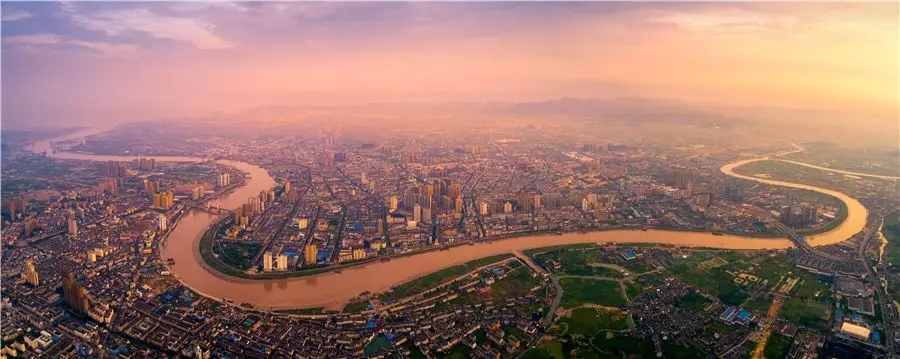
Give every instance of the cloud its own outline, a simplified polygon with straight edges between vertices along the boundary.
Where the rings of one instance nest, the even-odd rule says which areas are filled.
[[[30,35],[21,35],[4,37],[2,40],[4,44],[14,45],[18,45],[33,49],[39,47],[46,47],[56,45],[69,45],[91,50],[92,52],[111,57],[125,57],[137,55],[139,50],[136,45],[126,44],[118,44],[67,39],[58,35],[52,34],[34,34]]]
[[[4,10],[2,16],[2,22],[9,22],[22,20],[31,18],[33,15],[26,11],[22,10],[18,10],[12,9],[14,10]]]
[[[3,37],[3,43],[19,45],[53,45],[61,43],[61,39],[58,35],[50,34],[34,34],[30,35],[22,35]]]
[[[692,32],[701,32],[710,33],[714,32],[723,33],[762,31],[776,30],[790,27],[797,23],[797,18],[790,16],[774,16],[761,13],[735,9],[736,10],[697,12],[690,13],[684,12],[677,12],[667,13],[655,18],[653,22],[673,24],[685,30]]]
[[[199,49],[222,49],[234,47],[231,43],[213,34],[214,25],[202,22],[196,19],[155,14],[149,10],[141,8],[129,9],[103,10],[91,13],[83,13],[73,3],[62,3],[61,8],[74,22],[90,30],[100,31],[112,36],[117,36],[133,32],[146,34],[155,38],[189,42]]]

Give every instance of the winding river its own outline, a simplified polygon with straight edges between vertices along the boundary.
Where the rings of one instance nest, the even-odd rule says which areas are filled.
[[[682,246],[700,246],[733,249],[765,249],[788,248],[793,246],[788,239],[766,239],[692,232],[623,230],[522,237],[500,240],[393,259],[387,262],[377,262],[346,269],[339,273],[330,272],[306,277],[272,280],[255,280],[229,277],[207,266],[199,254],[199,242],[201,235],[218,217],[201,211],[193,211],[182,218],[162,249],[162,258],[173,258],[176,263],[172,269],[176,277],[185,285],[206,296],[219,299],[226,297],[237,303],[249,303],[260,309],[280,309],[314,307],[339,308],[349,300],[365,291],[378,292],[443,268],[492,255],[562,244],[618,242],[666,243]],[[846,203],[848,214],[845,221],[832,231],[807,238],[813,245],[820,246],[844,241],[864,228],[868,210],[855,199],[837,191],[801,184],[746,176],[735,173],[734,169],[745,164],[770,158],[758,158],[733,162],[720,168],[723,173],[735,177],[767,184],[816,191],[833,196]],[[232,166],[249,174],[247,184],[219,200],[224,208],[237,208],[246,198],[274,185],[274,181],[263,168],[246,163],[222,160],[218,163]],[[67,152],[51,153],[51,142],[103,132],[103,130],[88,130],[33,144],[33,150],[55,158],[102,161],[129,161],[137,156],[107,156]],[[203,159],[191,157],[170,157],[154,156],[157,161],[197,162]]]

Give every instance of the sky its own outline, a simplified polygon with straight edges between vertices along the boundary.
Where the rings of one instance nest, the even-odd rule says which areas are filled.
[[[648,97],[731,105],[826,109],[846,111],[896,110],[898,98],[898,9],[897,3],[783,2],[578,2],[410,2],[2,2],[2,122],[6,128],[77,123],[103,123],[196,115],[268,105],[328,105],[382,102],[536,101],[567,97]]]

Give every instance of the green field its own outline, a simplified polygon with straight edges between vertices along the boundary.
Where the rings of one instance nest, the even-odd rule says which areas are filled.
[[[392,289],[398,298],[406,297],[418,294],[432,288],[450,281],[471,271],[479,267],[504,260],[512,257],[512,254],[507,253],[474,260],[463,264],[446,268],[400,285]]]
[[[781,317],[786,320],[797,325],[801,325],[813,328],[822,329],[827,328],[829,324],[832,311],[830,304],[819,302],[812,300],[806,300],[798,298],[790,298],[785,300],[780,313]]]
[[[599,263],[605,263],[602,257],[594,250],[559,250],[545,253],[535,256],[536,261],[546,268],[551,267],[545,263],[552,260],[560,264],[559,273],[570,275],[601,276],[616,278],[620,278],[624,275],[616,270],[596,265]]]
[[[559,283],[564,292],[561,304],[563,308],[572,308],[577,307],[583,304],[591,303],[603,306],[618,307],[627,304],[621,292],[621,288],[618,282],[614,281],[579,278],[561,278]]]
[[[518,297],[526,294],[533,288],[541,283],[540,279],[533,277],[530,268],[523,266],[510,271],[505,278],[495,281],[491,286],[491,290],[485,293],[472,292],[462,293],[453,302],[472,304],[488,301],[493,301],[497,302],[511,298]]]
[[[566,359],[567,357],[564,352],[564,347],[563,343],[553,340],[541,342],[538,347],[529,351],[524,354],[523,358],[528,359]]]
[[[623,311],[612,309],[600,309],[583,307],[573,309],[568,318],[561,318],[561,321],[568,325],[568,330],[567,334],[576,335],[581,335],[589,337],[594,336],[599,330],[621,330],[628,329],[627,315]]]
[[[765,357],[769,359],[780,359],[785,357],[790,349],[792,343],[792,339],[783,336],[775,332],[770,334],[763,352]]]
[[[304,315],[318,315],[323,314],[325,308],[321,307],[317,307],[315,308],[310,308],[292,309],[276,310],[277,313],[289,314]]]
[[[885,217],[882,232],[885,238],[888,242],[885,247],[884,260],[892,265],[900,265],[900,211],[890,213],[890,214]]]
[[[748,296],[747,292],[740,286],[733,282],[733,277],[722,268],[709,270],[704,270],[692,263],[680,263],[669,268],[670,272],[686,282],[694,285],[720,298],[722,301],[731,305],[740,305]]]
[[[553,251],[560,250],[574,249],[585,248],[592,248],[597,246],[593,243],[578,243],[580,244],[561,245],[536,248],[523,251],[525,255],[533,258],[535,254],[540,253]]]
[[[647,359],[656,358],[654,347],[651,341],[621,333],[605,332],[601,332],[594,336],[591,342],[598,349],[602,352],[602,357],[609,358],[626,357],[632,359]]]
[[[632,300],[643,292],[643,288],[639,282],[633,281],[626,281],[625,284],[627,297]]]

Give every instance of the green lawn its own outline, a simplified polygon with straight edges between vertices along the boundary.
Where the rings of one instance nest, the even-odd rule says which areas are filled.
[[[543,341],[539,346],[525,353],[523,357],[526,359],[565,359],[568,357],[564,354],[563,343],[555,340]]]
[[[415,295],[452,280],[479,267],[504,260],[514,256],[508,253],[483,258],[475,260],[459,265],[446,268],[400,285],[394,288],[395,295],[399,298]]]
[[[599,331],[604,329],[609,330],[623,330],[628,328],[627,320],[627,316],[624,312],[617,310],[610,310],[590,308],[575,308],[568,318],[562,318],[562,322],[568,323],[568,334],[577,335],[581,335],[589,337],[593,336]]]
[[[679,263],[669,268],[670,272],[686,282],[694,285],[702,289],[707,292],[717,296],[725,303],[736,306],[741,304],[748,296],[745,290],[740,286],[733,282],[733,277],[726,272],[724,268],[720,268],[705,270],[699,268],[692,263]]]
[[[626,281],[625,284],[627,296],[632,300],[643,292],[643,288],[639,282],[633,281]]]
[[[550,266],[546,264],[550,261],[558,262],[561,266],[558,272],[564,274],[570,275],[601,276],[619,278],[623,277],[623,274],[617,270],[604,267],[597,265],[600,263],[605,263],[604,259],[592,248],[587,250],[556,250],[551,252],[539,254],[535,257],[536,261],[549,268]]]
[[[314,315],[323,314],[324,308],[322,307],[316,307],[314,308],[288,309],[282,310],[276,310],[277,313],[293,314],[304,315]]]
[[[604,306],[617,307],[627,304],[621,292],[621,288],[618,282],[614,281],[579,278],[563,278],[558,281],[564,292],[561,305],[565,308],[573,308],[586,303],[591,303]]]
[[[806,300],[798,298],[790,298],[785,300],[782,308],[780,314],[783,319],[795,324],[820,329],[827,328],[830,322],[832,310],[830,304],[810,300]]]

